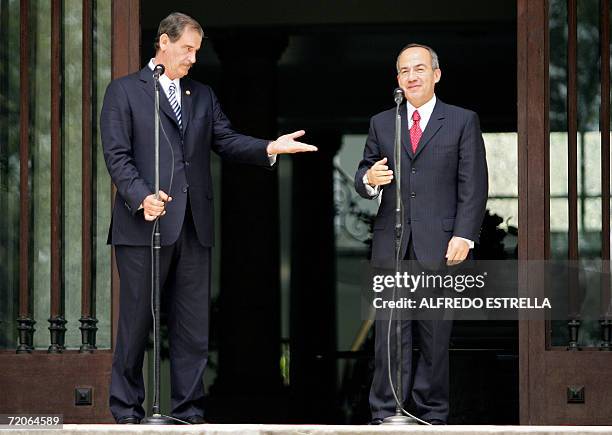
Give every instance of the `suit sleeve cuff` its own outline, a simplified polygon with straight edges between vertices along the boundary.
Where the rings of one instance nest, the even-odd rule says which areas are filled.
[[[134,215],[143,208],[143,203],[145,198],[151,194],[148,188],[144,187],[139,189],[137,194],[135,195],[135,199],[131,201],[125,201],[125,205],[129,212]]]

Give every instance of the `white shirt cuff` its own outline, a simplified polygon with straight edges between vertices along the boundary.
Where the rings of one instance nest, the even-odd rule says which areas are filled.
[[[379,186],[372,187],[367,181],[367,174],[364,174],[363,179],[362,178],[366,191],[370,197],[374,197],[378,196],[380,192]]]
[[[270,164],[270,166],[272,166],[276,163],[277,157],[277,155],[275,154],[271,155],[268,155],[269,160]]]
[[[458,236],[454,236],[457,238],[464,241],[468,244],[470,250],[474,248],[474,241],[461,237]]]

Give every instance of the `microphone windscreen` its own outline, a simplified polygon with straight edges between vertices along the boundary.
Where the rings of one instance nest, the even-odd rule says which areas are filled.
[[[394,99],[397,105],[403,101],[404,97],[404,90],[398,87],[394,89]]]
[[[163,64],[157,64],[154,68],[153,73],[155,74],[153,75],[159,76],[163,75],[165,71],[165,68]]]

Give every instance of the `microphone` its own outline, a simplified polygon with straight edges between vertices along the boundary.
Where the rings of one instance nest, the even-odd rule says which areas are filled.
[[[159,64],[155,66],[153,70],[153,77],[155,80],[159,80],[159,77],[164,74],[165,70],[165,68],[163,64]]]
[[[395,103],[398,105],[403,101],[404,97],[404,93],[403,89],[399,88],[395,88],[394,92],[393,92]]]

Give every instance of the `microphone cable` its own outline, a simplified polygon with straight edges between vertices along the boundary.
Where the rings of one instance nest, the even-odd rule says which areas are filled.
[[[393,381],[391,362],[391,346],[390,342],[393,314],[397,308],[394,305],[391,309],[388,322],[387,335],[387,369],[388,379],[397,408],[404,414],[409,417],[424,425],[431,425],[431,423],[425,421],[413,415],[405,410],[397,395]],[[395,254],[395,264],[400,265],[401,249],[403,245],[404,231],[404,225],[405,221],[404,216],[404,206],[403,201],[400,197],[400,208],[401,220],[400,239],[399,248]],[[397,282],[393,289],[393,300],[396,300],[397,290]],[[401,188],[397,183],[397,176],[396,179],[396,189]],[[399,317],[395,322],[399,322],[403,321]],[[396,369],[404,371],[402,366]],[[398,347],[395,352],[400,352],[400,348]],[[398,174],[400,181],[401,179],[401,174]],[[403,389],[403,384],[398,387]],[[403,346],[403,343],[399,343],[399,346]],[[412,346],[409,351],[412,353]],[[399,328],[401,329],[402,325],[400,324]],[[403,382],[403,375],[402,377],[402,384]],[[403,363],[403,357],[401,362]]]
[[[153,325],[156,323],[156,318],[154,304],[154,259],[153,261],[154,253],[154,235],[159,226],[159,220],[161,216],[157,216],[154,221],[151,236],[150,246],[151,260],[151,284],[150,303]],[[162,133],[169,148],[172,158],[172,163],[170,175],[170,179],[168,189],[168,196],[171,196],[174,174],[175,156],[172,144],[168,137],[160,117],[159,107],[155,107],[159,121],[159,125],[161,128]],[[162,416],[182,423],[183,424],[191,424],[187,422],[171,416],[160,414]],[[157,397],[157,390],[154,388],[154,403],[159,403],[159,397]],[[153,344],[155,350],[158,345],[155,333],[153,335]]]

